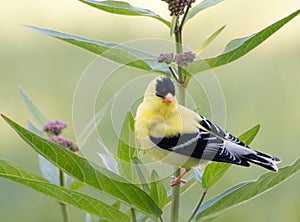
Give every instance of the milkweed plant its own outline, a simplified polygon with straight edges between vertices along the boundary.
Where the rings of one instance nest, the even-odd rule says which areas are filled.
[[[254,180],[239,183],[227,189],[207,201],[206,195],[223,176],[229,168],[230,164],[213,162],[204,167],[195,168],[189,175],[185,184],[178,184],[171,188],[155,169],[149,170],[143,162],[144,154],[139,150],[134,138],[134,118],[132,113],[128,111],[120,132],[117,153],[111,153],[109,147],[105,149],[105,153],[98,153],[102,160],[96,164],[81,155],[81,148],[74,142],[62,135],[67,125],[64,121],[49,119],[38,107],[21,87],[19,92],[34,120],[25,128],[2,113],[3,118],[14,131],[38,153],[40,168],[42,175],[38,175],[5,160],[0,160],[0,176],[24,185],[55,199],[61,207],[62,221],[71,222],[67,206],[73,206],[86,212],[85,222],[116,221],[169,221],[173,222],[184,221],[213,221],[225,210],[250,200],[271,189],[296,173],[300,168],[300,159],[290,165],[281,167],[278,173],[267,172],[260,175]],[[72,44],[116,63],[148,73],[170,76],[178,83],[178,100],[180,104],[185,105],[186,101],[185,89],[196,74],[230,63],[245,55],[266,40],[299,14],[300,9],[265,28],[249,36],[232,40],[226,46],[224,51],[212,58],[200,58],[199,53],[221,33],[225,26],[215,31],[196,50],[185,50],[183,40],[184,28],[189,21],[203,11],[223,1],[221,0],[161,0],[161,6],[169,9],[169,17],[165,19],[151,10],[137,7],[122,1],[105,1],[79,0],[83,3],[105,12],[127,16],[145,16],[162,23],[170,34],[170,38],[173,42],[174,50],[154,55],[138,49],[119,44],[93,40],[44,28],[29,26],[29,28]],[[194,208],[188,209],[181,200],[188,190],[195,188],[199,185],[203,191],[199,193],[198,201],[193,204]],[[256,125],[238,137],[242,142],[249,145],[258,133],[260,126]],[[110,197],[113,201],[105,201],[79,190],[84,186],[89,186]],[[104,110],[100,110],[93,121],[98,125],[101,121]],[[84,131],[87,140],[93,124],[88,123]],[[179,216],[182,210],[190,211],[189,217],[183,219]],[[180,168],[175,168],[172,172],[177,177],[180,173]]]

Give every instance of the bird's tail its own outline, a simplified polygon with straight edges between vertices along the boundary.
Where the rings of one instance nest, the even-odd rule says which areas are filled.
[[[281,162],[281,161],[279,158],[271,156],[267,154],[254,150],[251,151],[255,151],[248,154],[242,156],[244,157],[242,157],[245,161],[250,162],[263,167],[269,170],[276,172],[278,172],[278,167],[275,165],[277,164]]]

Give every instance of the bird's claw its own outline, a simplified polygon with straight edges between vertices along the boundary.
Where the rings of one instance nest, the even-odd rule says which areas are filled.
[[[175,186],[177,184],[183,183],[184,185],[187,181],[183,179],[181,178],[183,177],[179,177],[171,176],[172,180],[170,183],[170,186]]]

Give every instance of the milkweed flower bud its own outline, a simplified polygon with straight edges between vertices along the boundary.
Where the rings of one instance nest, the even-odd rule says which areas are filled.
[[[65,148],[70,150],[70,151],[74,152],[78,151],[78,146],[75,144],[70,140],[66,138],[59,135],[53,135],[48,138],[49,141],[54,142],[60,145]]]
[[[67,127],[67,123],[64,122],[60,120],[53,120],[49,121],[43,128],[43,131],[51,135],[60,135],[63,129]]]
[[[170,12],[171,17],[172,16],[174,15],[178,17],[179,16],[183,14],[184,14],[184,10],[187,5],[189,4],[190,0],[162,0],[169,4],[168,8]],[[192,3],[196,2],[194,1],[196,0],[192,0]]]
[[[164,62],[168,64],[172,63],[174,60],[174,53],[170,52],[163,52],[165,53],[161,53],[158,57],[157,60],[159,63],[163,63]]]
[[[193,62],[196,56],[196,54],[190,51],[185,52],[180,54],[175,55],[175,61],[177,65],[181,66],[185,66],[189,63]]]

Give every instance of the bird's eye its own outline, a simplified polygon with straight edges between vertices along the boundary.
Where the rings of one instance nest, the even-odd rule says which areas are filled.
[[[163,100],[164,97],[165,96],[158,93],[156,93],[156,96],[162,98]]]

